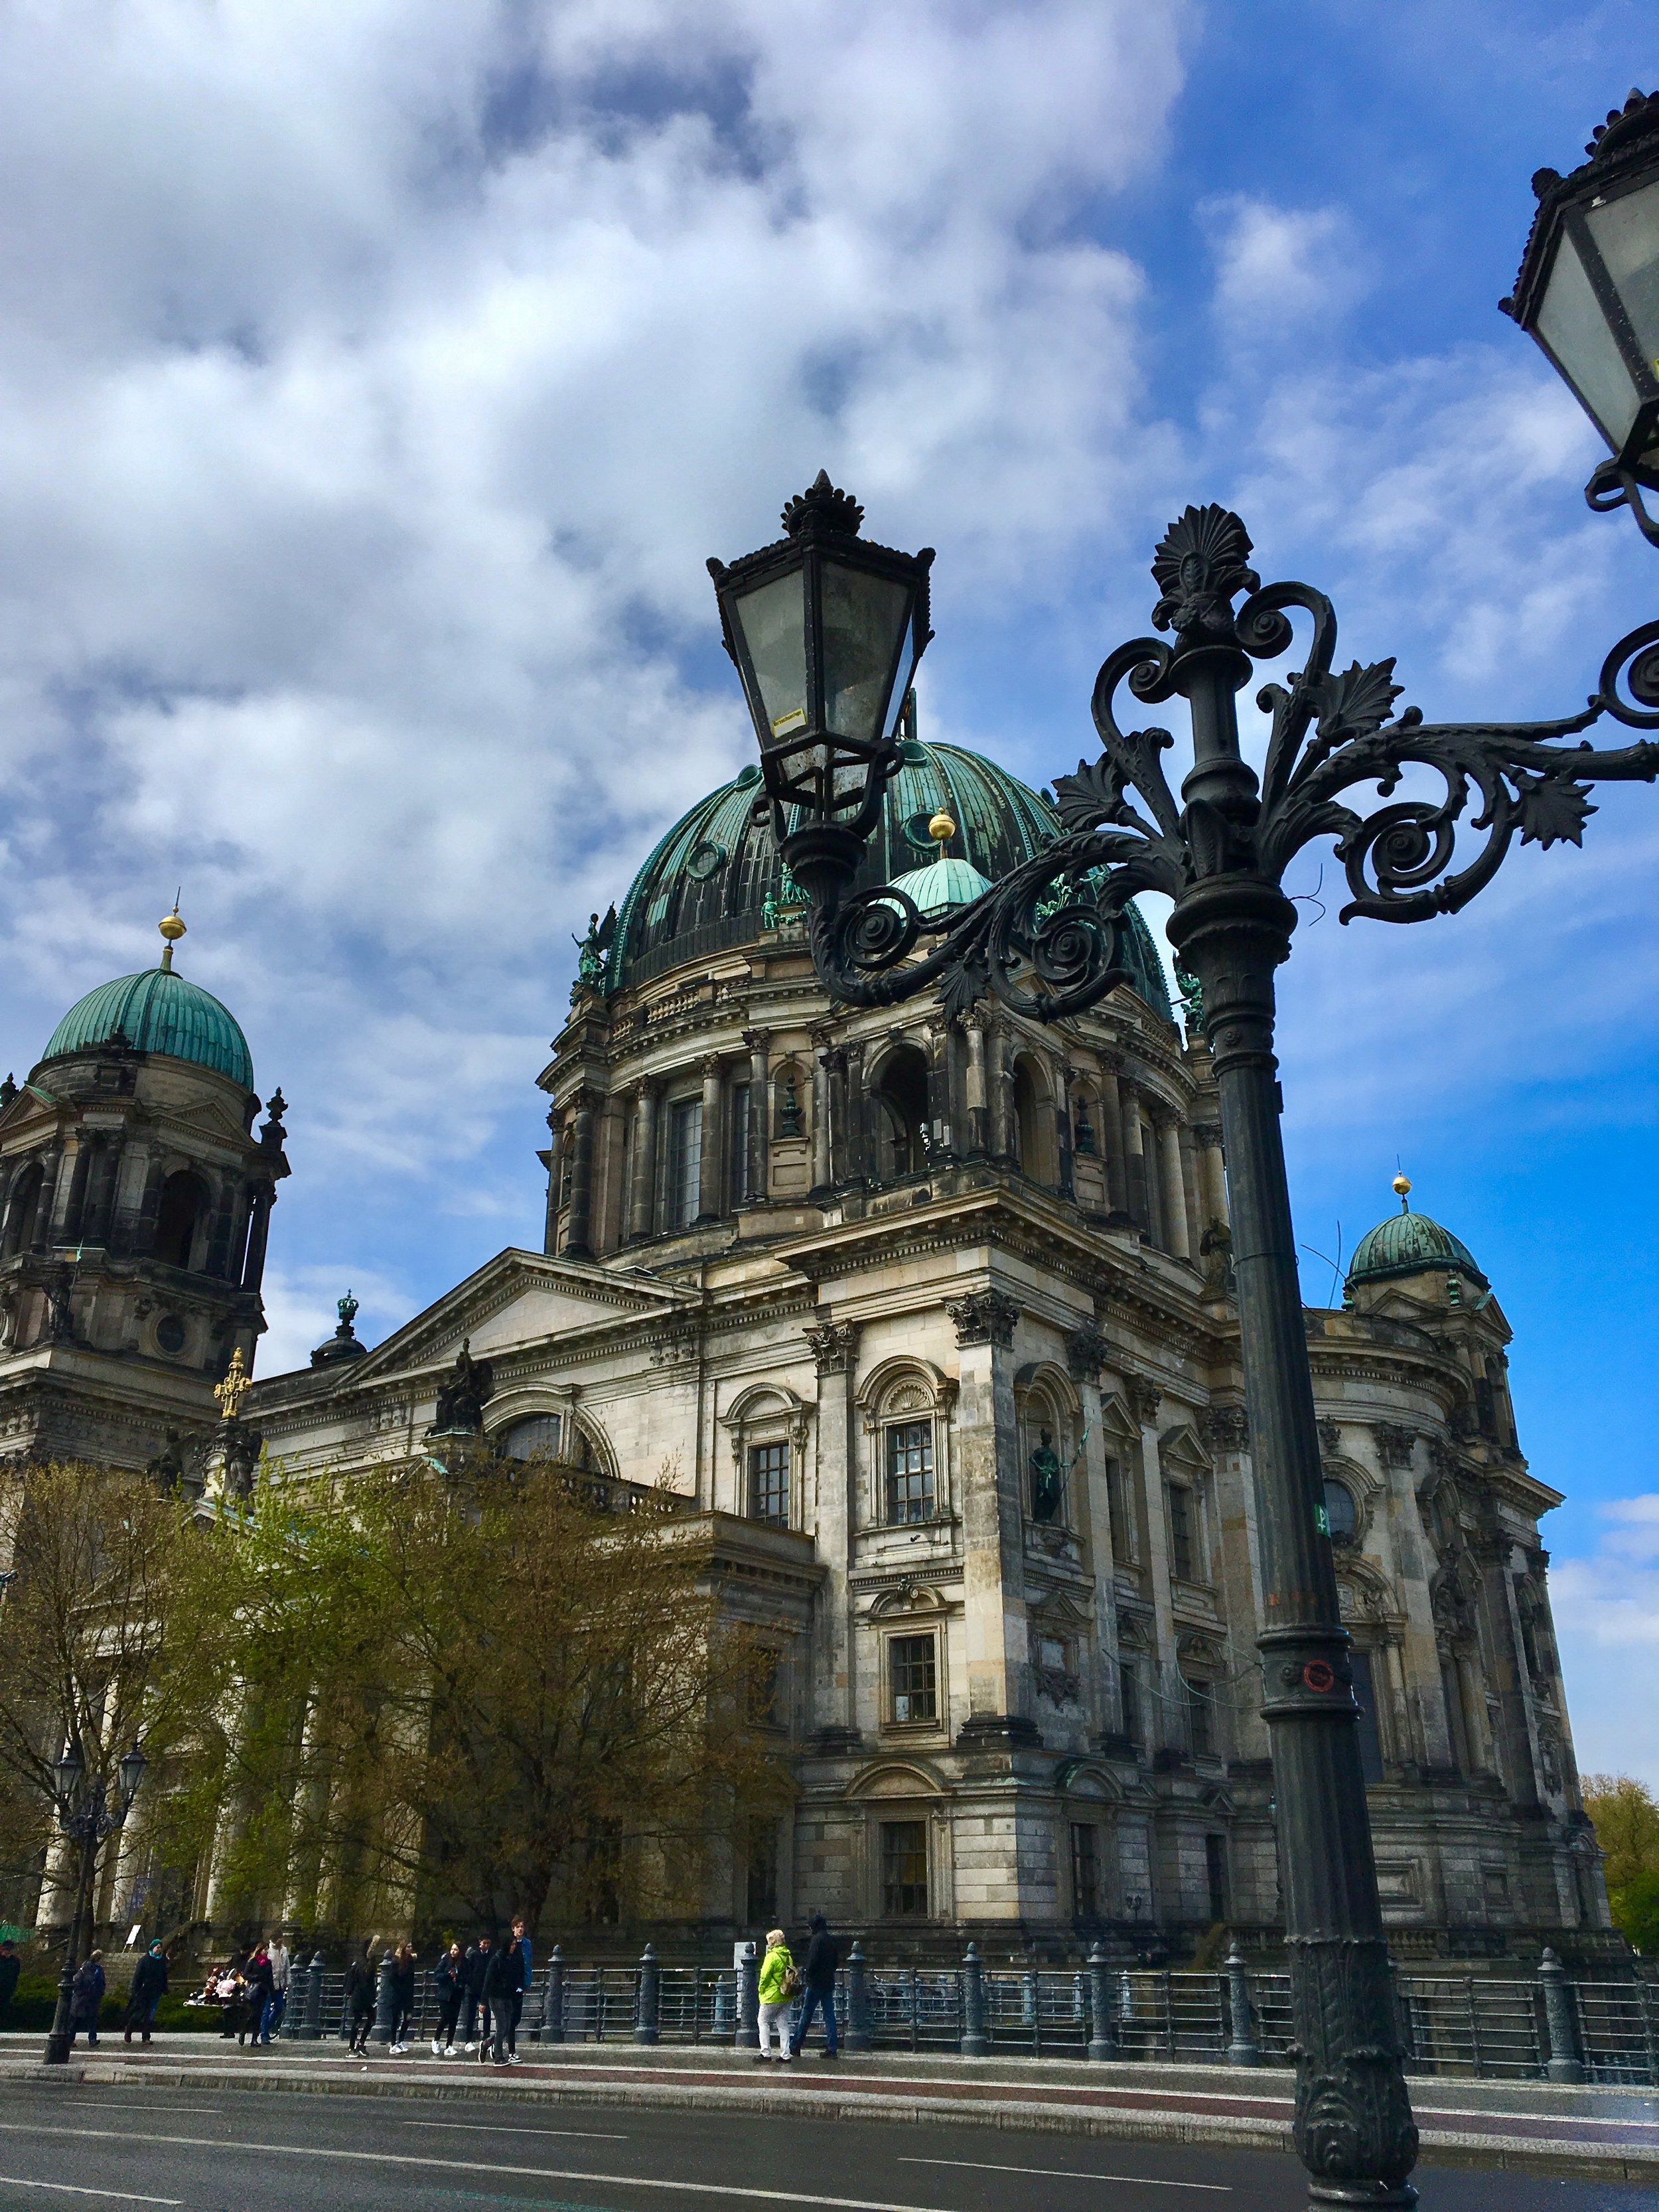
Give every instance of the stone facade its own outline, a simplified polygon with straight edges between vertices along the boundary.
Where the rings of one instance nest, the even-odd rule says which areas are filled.
[[[1136,989],[1045,1031],[993,1006],[948,1020],[936,1005],[856,1013],[831,1006],[814,980],[799,911],[769,890],[762,920],[634,975],[595,941],[542,1084],[550,1100],[544,1250],[507,1249],[364,1357],[259,1382],[252,1399],[271,1481],[416,1450],[462,1343],[494,1368],[484,1429],[504,1452],[554,1452],[600,1480],[666,1483],[706,1522],[724,1587],[779,1644],[780,1706],[800,1780],[798,1813],[708,1904],[709,1936],[821,1908],[884,1946],[956,1950],[965,1935],[1039,1952],[1100,1936],[1119,1956],[1179,1954],[1218,1921],[1271,1949],[1279,1920],[1271,1784],[1255,1654],[1260,1578],[1217,1103],[1206,1053]],[[1504,1381],[1508,1325],[1479,1273],[1432,1262],[1354,1283],[1344,1310],[1308,1313],[1338,1575],[1356,1648],[1384,1911],[1404,1958],[1531,1956],[1547,1940],[1584,1965],[1616,1956],[1593,1838],[1582,1813],[1549,1613],[1538,1517],[1559,1501],[1520,1455]]]

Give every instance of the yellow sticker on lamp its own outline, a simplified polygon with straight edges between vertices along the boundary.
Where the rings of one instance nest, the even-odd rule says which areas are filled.
[[[790,733],[805,726],[807,718],[804,708],[798,708],[774,719],[770,725],[772,734],[776,737]]]

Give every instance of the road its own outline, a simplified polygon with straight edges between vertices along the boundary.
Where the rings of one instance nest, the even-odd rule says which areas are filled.
[[[769,2206],[816,2212],[1299,2212],[1306,2199],[1300,2168],[1282,2154],[1210,2148],[1113,2142],[1007,2130],[593,2106],[495,2116],[486,2108],[374,2098],[29,2083],[0,2083],[0,2212],[163,2207],[176,2212],[456,2212],[467,2206],[510,2206],[529,2212],[763,2212]],[[1432,2167],[1419,2173],[1424,2212],[1659,2212],[1659,2190]]]

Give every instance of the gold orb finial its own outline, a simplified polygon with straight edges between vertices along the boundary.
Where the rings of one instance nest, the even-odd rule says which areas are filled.
[[[942,859],[945,847],[957,835],[957,824],[951,816],[941,809],[932,816],[927,825],[929,837],[939,844]]]
[[[186,927],[179,912],[179,895],[175,894],[174,908],[156,925],[164,940],[164,948],[161,965],[163,972],[171,972],[174,945],[186,933]]]
[[[1413,1186],[1411,1181],[1403,1172],[1400,1172],[1393,1178],[1391,1186],[1394,1191],[1401,1199],[1402,1212],[1409,1211],[1408,1198]]]

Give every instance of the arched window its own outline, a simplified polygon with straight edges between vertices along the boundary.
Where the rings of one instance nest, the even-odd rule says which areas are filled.
[[[1323,1499],[1330,1539],[1334,1545],[1352,1545],[1356,1540],[1358,1520],[1357,1509],[1352,1493],[1343,1482],[1328,1478],[1323,1484]]]
[[[927,1110],[927,1063],[921,1051],[908,1045],[896,1048],[881,1065],[875,1091],[878,1121],[878,1172],[883,1178],[924,1170],[927,1164],[924,1138]]]
[[[562,1455],[563,1417],[558,1413],[533,1415],[514,1423],[503,1435],[501,1445],[507,1455],[520,1461],[559,1459]]]
[[[1012,1085],[1012,1129],[1016,1166],[1031,1181],[1051,1186],[1058,1181],[1053,1108],[1044,1085],[1030,1060],[1023,1058],[1015,1064]]]
[[[158,1213],[155,1252],[156,1259],[179,1268],[190,1267],[198,1220],[205,1209],[206,1194],[198,1178],[188,1170],[180,1170],[169,1176],[162,1185]]]
[[[43,1172],[39,1162],[22,1169],[14,1184],[5,1220],[4,1252],[9,1257],[24,1249],[29,1238],[41,1189]]]

